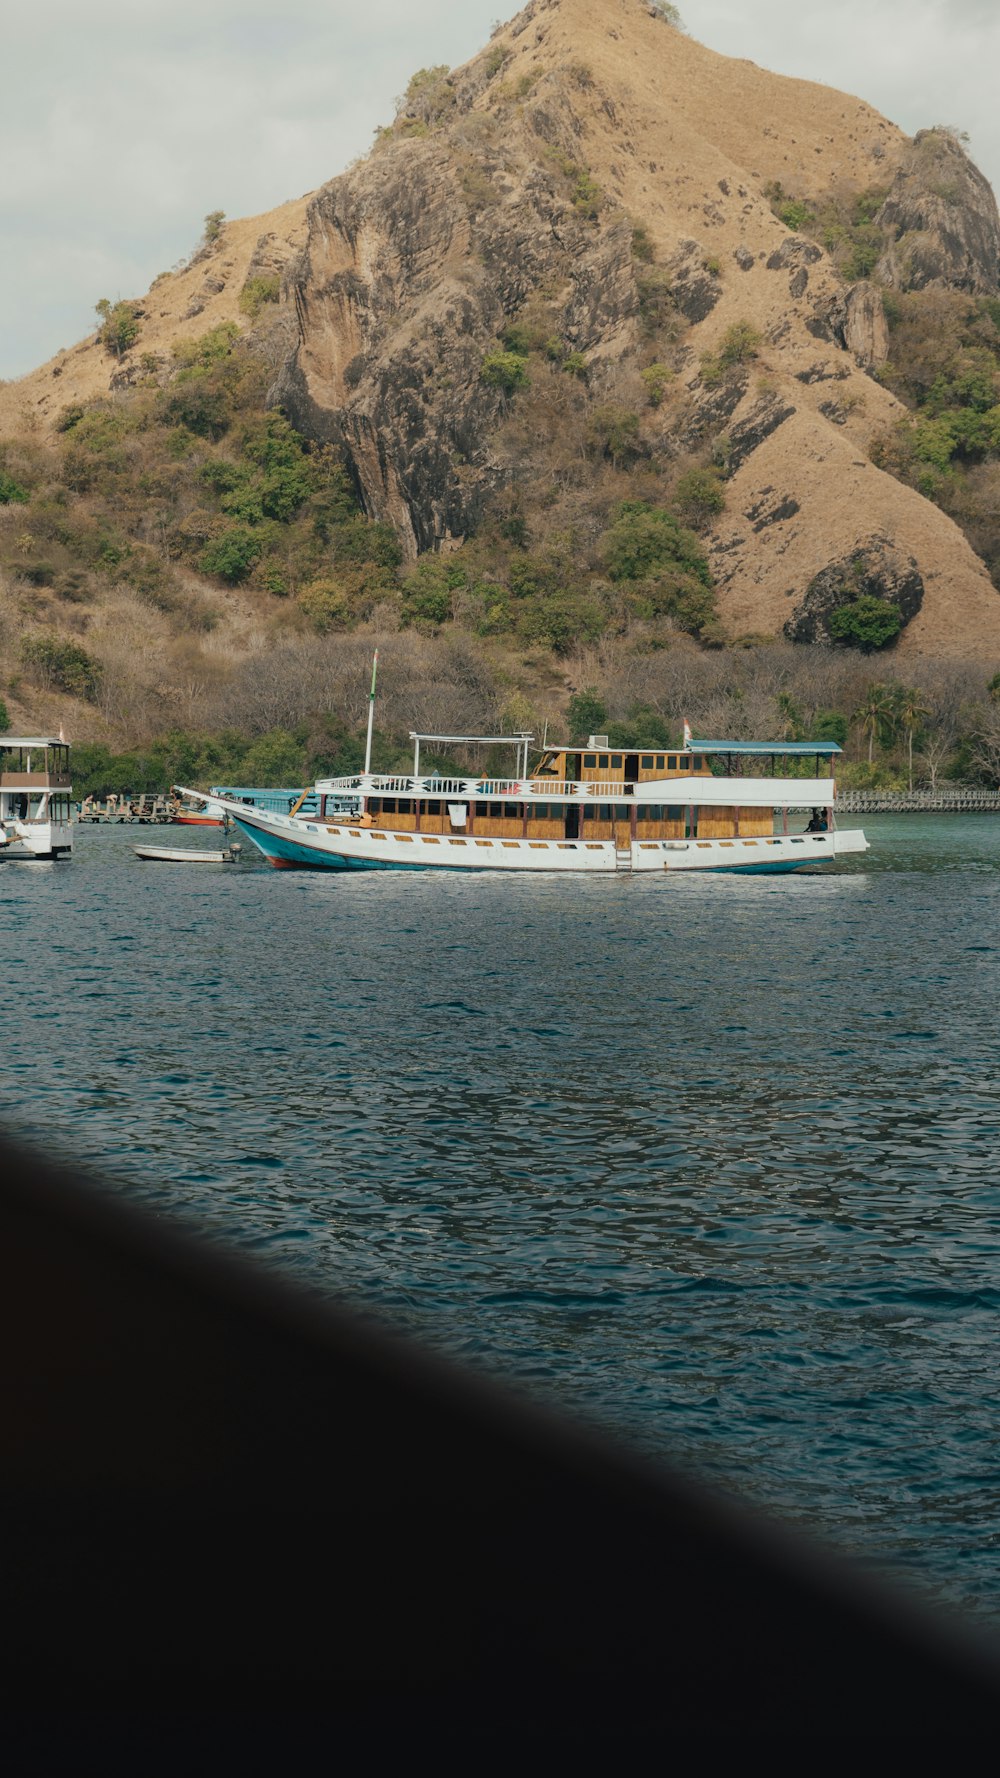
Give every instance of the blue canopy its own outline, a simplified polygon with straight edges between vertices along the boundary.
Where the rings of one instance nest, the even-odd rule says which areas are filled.
[[[737,753],[747,755],[780,757],[785,756],[824,756],[829,757],[842,753],[842,747],[830,741],[760,742],[729,740],[697,741],[691,742],[686,750],[695,754]]]

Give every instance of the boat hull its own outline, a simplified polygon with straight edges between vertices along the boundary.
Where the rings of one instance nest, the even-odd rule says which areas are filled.
[[[137,858],[143,861],[163,862],[219,864],[233,862],[233,853],[228,850],[214,850],[177,847],[143,847],[137,846],[133,848]]]
[[[232,805],[228,811],[243,834],[257,846],[275,869],[377,870],[520,871],[564,874],[668,873],[696,870],[748,874],[786,872],[832,863],[837,856],[869,850],[862,832],[839,832],[748,839],[638,842],[620,851],[613,842],[478,839],[474,836],[405,834],[372,827],[321,824]]]
[[[72,854],[72,827],[64,823],[40,821],[15,821],[6,830],[5,843],[0,844],[0,856],[7,855],[13,858],[32,858],[46,861]]]

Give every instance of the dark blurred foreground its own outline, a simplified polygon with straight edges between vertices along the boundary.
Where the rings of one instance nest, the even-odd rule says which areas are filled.
[[[676,1746],[739,1735],[819,1744],[829,1736],[986,1733],[1000,1705],[997,1651],[726,1500],[637,1460],[372,1326],[180,1235],[46,1160],[0,1141],[0,1313],[4,1752],[16,1772],[299,1770],[306,1763],[573,1758],[664,1758]]]

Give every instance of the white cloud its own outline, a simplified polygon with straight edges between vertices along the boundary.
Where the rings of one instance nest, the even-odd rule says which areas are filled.
[[[207,210],[249,215],[316,187],[365,150],[416,66],[462,62],[488,39],[499,0],[369,0],[364,7],[333,0],[183,0],[35,0],[5,16],[0,155],[5,174],[0,204],[4,275],[0,283],[0,375],[18,375],[88,331],[98,297],[140,294],[155,275],[193,247]],[[846,0],[820,8],[789,0],[689,0],[682,7],[693,35],[720,51],[860,93],[908,130],[943,121],[970,130],[973,152],[990,177],[1000,176],[1000,126],[993,115],[992,72],[1000,58],[1000,20],[991,0]]]

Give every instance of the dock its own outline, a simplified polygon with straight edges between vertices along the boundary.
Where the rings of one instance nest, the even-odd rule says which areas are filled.
[[[110,797],[106,799],[86,798],[80,806],[77,819],[80,824],[168,824],[181,806],[179,799],[164,793],[125,797]]]
[[[893,792],[874,790],[841,792],[836,796],[835,809],[837,816],[911,812],[972,813],[1000,813],[1000,790],[989,790],[949,783],[934,790],[925,789],[908,792]]]

